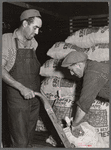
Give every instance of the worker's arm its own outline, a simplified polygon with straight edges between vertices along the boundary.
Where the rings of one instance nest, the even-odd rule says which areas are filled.
[[[73,126],[76,126],[76,124],[80,123],[84,117],[86,113],[88,113],[90,108],[92,104],[96,98],[98,94],[102,89],[105,85],[109,79],[109,65],[107,64],[105,64],[93,61],[89,61],[88,65],[83,78],[83,83],[81,92],[79,100],[77,101],[77,105],[78,105],[76,114],[75,119],[73,123]]]
[[[29,99],[35,97],[35,96],[34,92],[30,89],[26,87],[20,83],[15,80],[8,72],[5,68],[5,67],[7,63],[8,62],[4,59],[2,59],[2,78],[5,83],[9,85],[18,90],[25,99]]]

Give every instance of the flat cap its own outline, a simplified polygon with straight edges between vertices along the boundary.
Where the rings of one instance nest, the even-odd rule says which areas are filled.
[[[30,17],[37,17],[35,16],[40,17],[41,17],[40,12],[38,10],[34,9],[29,9],[24,11],[23,11],[20,17],[20,21],[25,20],[23,19],[28,19]]]
[[[82,61],[86,61],[88,57],[87,54],[86,54],[83,52],[73,51],[69,53],[64,59],[61,65],[63,67],[67,67],[75,63],[82,62]]]

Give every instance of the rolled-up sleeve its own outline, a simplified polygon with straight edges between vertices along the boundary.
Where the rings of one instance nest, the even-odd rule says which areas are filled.
[[[2,37],[2,59],[4,59],[8,61],[9,57],[9,50],[8,52],[9,43],[8,39],[5,33]]]
[[[2,39],[2,59],[4,59],[8,62],[7,63],[5,67],[6,70],[9,71],[10,71],[14,64],[16,56],[16,51],[14,39],[12,37],[12,33],[7,33],[9,34],[3,34]]]

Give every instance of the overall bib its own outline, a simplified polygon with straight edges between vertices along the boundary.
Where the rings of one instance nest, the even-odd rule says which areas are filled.
[[[7,99],[8,109],[9,121],[9,125],[10,133],[12,141],[12,147],[27,147],[28,144],[31,143],[34,133],[37,121],[39,115],[39,111],[40,105],[39,99],[37,99],[37,97],[27,100],[23,98],[19,91],[10,86],[7,86]],[[40,92],[40,78],[39,76],[40,64],[33,49],[19,49],[18,46],[17,39],[15,39],[16,46],[17,50],[16,58],[14,66],[12,68],[9,73],[14,79],[22,84],[28,88],[32,89],[34,91]]]

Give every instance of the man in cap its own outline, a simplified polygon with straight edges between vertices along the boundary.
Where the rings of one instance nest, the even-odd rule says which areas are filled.
[[[84,118],[85,114],[87,114],[93,102],[97,96],[101,97],[105,99],[109,100],[109,92],[108,94],[109,86],[109,62],[102,62],[92,61],[87,59],[87,55],[85,53],[76,51],[73,51],[67,55],[63,61],[61,66],[63,67],[67,67],[70,71],[71,74],[74,75],[78,76],[79,78],[83,76],[83,82],[79,100],[77,102],[77,110],[75,118],[72,124],[73,127],[75,127],[80,124],[83,120],[82,119]]]
[[[4,82],[5,83],[6,83],[8,111],[9,126],[10,134],[12,142],[12,147],[17,147],[19,148],[23,147],[27,147],[31,144],[33,137],[38,117],[40,104],[39,100],[35,95],[35,91],[38,92],[40,91],[40,79],[39,74],[40,64],[36,56],[36,49],[38,45],[38,44],[35,39],[34,36],[39,33],[39,29],[41,28],[42,24],[41,16],[38,10],[33,9],[29,9],[27,10],[26,10],[21,14],[20,19],[21,24],[13,33],[9,33],[3,34],[2,41],[2,78]]]

